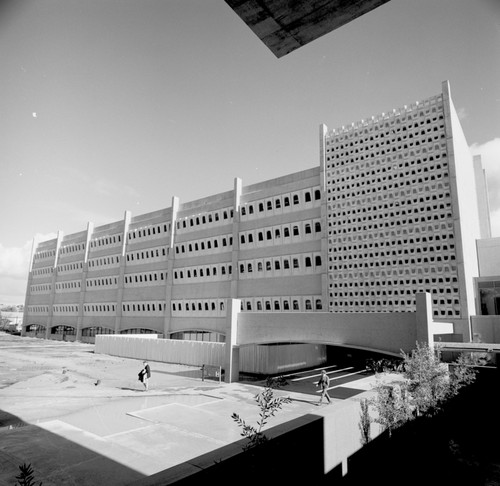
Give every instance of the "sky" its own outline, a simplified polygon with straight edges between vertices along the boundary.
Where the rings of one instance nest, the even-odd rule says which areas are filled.
[[[394,0],[279,59],[270,51],[223,0],[0,0],[0,201],[0,303],[24,303],[32,241],[53,239],[60,230],[66,235],[85,230],[89,221],[98,226],[123,219],[126,210],[134,216],[169,207],[174,195],[183,203],[232,189],[235,176],[248,185],[319,165],[319,125],[334,129],[441,93],[441,82],[450,81],[452,98],[472,153],[481,154],[488,182],[493,236],[500,236],[500,0]]]

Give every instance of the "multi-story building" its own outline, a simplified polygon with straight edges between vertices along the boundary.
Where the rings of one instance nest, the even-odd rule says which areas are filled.
[[[134,217],[126,211],[123,220],[94,228],[91,222],[84,231],[34,245],[27,290],[24,321],[26,333],[58,338],[64,335],[88,341],[97,333],[159,333],[169,338],[225,341],[229,300],[240,299],[242,312],[287,313],[292,321],[295,313],[343,313],[414,312],[416,292],[432,293],[434,319],[455,323],[457,331],[469,336],[469,317],[475,310],[473,279],[479,275],[475,244],[488,217],[484,210],[485,177],[475,168],[451,99],[448,82],[443,83],[440,95],[332,131],[320,126],[320,163],[317,167],[246,187],[236,178],[232,190],[183,204],[174,196],[170,208]]]

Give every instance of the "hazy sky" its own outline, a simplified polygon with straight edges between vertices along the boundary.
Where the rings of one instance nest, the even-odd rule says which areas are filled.
[[[322,122],[332,129],[438,94],[443,80],[450,80],[452,97],[472,152],[482,152],[488,177],[494,236],[500,236],[500,1],[494,0],[394,0],[278,60],[223,0],[0,0],[0,223],[0,303],[24,303],[31,243],[35,235],[48,240],[60,230],[67,234],[85,230],[90,220],[97,226],[122,219],[126,209],[134,216],[170,206],[172,195],[185,202],[232,189],[234,177],[240,177],[246,185],[316,166],[319,162],[319,126]]]

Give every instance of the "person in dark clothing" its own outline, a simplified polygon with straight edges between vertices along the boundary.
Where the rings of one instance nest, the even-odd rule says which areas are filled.
[[[139,375],[139,379],[143,384],[146,391],[148,390],[149,384],[149,380],[151,376],[151,372],[150,367],[147,361],[144,361],[143,364],[144,364],[144,368],[140,371]]]
[[[329,404],[332,404],[331,399],[328,393],[328,389],[330,382],[330,380],[325,370],[322,370],[320,379],[319,380],[316,386],[320,386],[322,391],[320,399],[318,403],[318,406],[322,404],[323,398],[327,399]]]

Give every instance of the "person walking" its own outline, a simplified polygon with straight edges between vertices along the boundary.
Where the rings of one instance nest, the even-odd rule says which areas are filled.
[[[332,404],[331,399],[328,393],[328,389],[330,382],[330,380],[325,370],[321,370],[321,376],[316,386],[322,387],[321,388],[321,395],[318,404],[317,403],[318,406],[322,404],[323,398],[327,399],[329,404]]]
[[[143,361],[144,368],[140,371],[139,375],[139,379],[143,384],[146,392],[147,391],[148,391],[149,384],[149,380],[151,376],[151,372],[150,367],[147,361]]]

